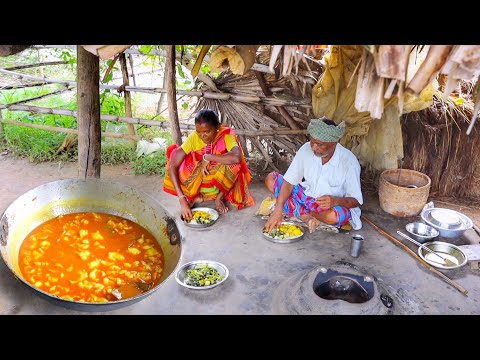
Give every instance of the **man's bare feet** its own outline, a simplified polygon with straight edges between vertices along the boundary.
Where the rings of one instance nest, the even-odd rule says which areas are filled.
[[[307,224],[309,229],[309,233],[313,233],[321,223],[318,219],[314,218],[313,216],[309,214],[304,214],[306,215],[301,215],[300,218]]]
[[[223,198],[217,197],[215,200],[215,209],[221,214],[223,214],[229,211],[229,209],[226,205],[223,200]]]

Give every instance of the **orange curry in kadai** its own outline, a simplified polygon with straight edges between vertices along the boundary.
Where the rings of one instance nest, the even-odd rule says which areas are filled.
[[[140,283],[154,286],[159,283],[162,274],[164,263],[163,251],[153,235],[141,226],[129,220],[115,215],[92,212],[66,214],[51,219],[34,229],[21,244],[19,255],[20,270],[26,281],[46,292],[67,300],[90,302],[105,302],[118,300],[114,295],[118,288],[129,284]]]

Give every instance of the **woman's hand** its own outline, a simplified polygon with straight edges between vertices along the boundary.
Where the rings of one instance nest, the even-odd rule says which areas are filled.
[[[188,221],[192,220],[193,216],[188,200],[184,197],[180,198],[181,213],[183,218],[187,221]]]
[[[208,164],[209,166],[210,161],[206,160],[204,155],[203,161],[202,159],[200,166],[201,172],[203,176],[207,176],[209,173],[208,168]]]
[[[275,208],[275,209],[272,214],[271,214],[264,227],[264,231],[269,232],[275,228],[279,228],[283,220],[283,210],[281,207],[279,212],[277,208]]]

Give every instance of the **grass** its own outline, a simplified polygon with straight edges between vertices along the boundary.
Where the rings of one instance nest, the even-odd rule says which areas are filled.
[[[63,142],[65,134],[35,129],[12,126],[6,126],[5,131],[7,142],[1,144],[0,149],[3,150],[8,149],[12,152],[13,156],[25,158],[34,163],[47,162],[70,161],[78,161],[78,147],[76,144],[70,151],[57,154],[57,150]],[[135,149],[132,149],[129,145],[116,143],[117,144],[103,144],[101,150],[101,165],[114,165],[126,163],[131,163],[133,167],[135,175],[159,175],[163,176],[165,173],[166,157],[165,153],[162,149],[148,155],[136,156]]]
[[[9,125],[5,126],[5,134],[7,142],[7,147],[12,151],[15,156],[28,158],[32,162],[56,161],[58,158],[56,151],[63,141],[65,135],[60,133],[53,132],[25,127],[20,127]]]
[[[148,155],[142,156],[138,158],[133,162],[133,166],[135,175],[147,174],[148,175],[158,175],[165,176],[166,155],[163,150],[159,150]]]
[[[128,145],[120,144],[113,145],[102,145],[101,152],[101,164],[112,165],[127,163],[135,160],[135,150]]]
[[[4,150],[8,149],[12,152],[13,156],[27,158],[31,162],[37,163],[51,161],[49,162],[66,161],[78,161],[78,145],[73,146],[70,151],[57,154],[57,150],[62,144],[66,134],[10,125],[5,125],[5,143],[1,144],[0,149]],[[101,151],[101,164],[109,165],[113,165],[125,163],[132,163],[136,175],[144,174],[151,175],[159,175],[163,176],[165,172],[166,158],[164,150],[160,150],[148,155],[143,155],[137,158],[135,150],[127,143],[103,141]],[[171,134],[165,131],[161,132],[151,130],[150,136],[155,137],[167,137],[167,144],[171,143]]]

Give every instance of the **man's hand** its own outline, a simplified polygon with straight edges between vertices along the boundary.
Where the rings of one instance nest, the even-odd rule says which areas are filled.
[[[181,212],[183,218],[187,221],[188,221],[192,220],[193,216],[190,206],[186,198],[184,197],[183,196],[180,200]]]
[[[265,232],[269,232],[274,229],[280,227],[281,224],[283,220],[283,209],[281,208],[279,209],[276,207],[272,214],[271,214],[264,227]]]
[[[316,199],[316,203],[323,209],[329,209],[336,205],[336,198],[332,196],[328,195],[324,195],[317,198]]]

